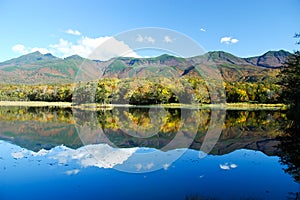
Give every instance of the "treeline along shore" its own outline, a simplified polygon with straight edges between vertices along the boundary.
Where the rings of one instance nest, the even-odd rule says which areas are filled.
[[[265,104],[277,104],[285,102],[282,97],[283,88],[279,85],[273,83],[263,82],[224,82],[222,89],[224,93],[220,92],[214,94],[210,93],[204,80],[200,78],[187,78],[183,77],[175,80],[167,80],[164,78],[153,79],[131,78],[122,79],[116,78],[106,78],[88,82],[84,82],[65,84],[43,84],[39,85],[9,84],[2,84],[0,88],[0,101],[23,101],[30,102],[34,101],[47,102],[72,102],[78,104],[98,103],[101,104],[122,104],[145,105],[161,104],[184,103],[180,99],[187,98],[193,99],[191,103],[200,104],[211,104],[211,98],[224,100],[228,103],[242,103]]]

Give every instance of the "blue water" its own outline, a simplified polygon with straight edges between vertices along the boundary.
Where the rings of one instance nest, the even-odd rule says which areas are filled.
[[[140,148],[116,149],[104,144],[85,146],[76,150],[61,146],[56,147],[50,150],[42,150],[37,153],[4,141],[0,141],[0,199],[123,199],[244,199],[286,199],[290,197],[295,197],[300,190],[299,184],[295,182],[292,177],[283,171],[278,156],[268,156],[258,151],[241,149],[222,156],[208,155],[203,158],[199,158],[199,151],[187,149],[177,149],[165,152],[149,148]]]

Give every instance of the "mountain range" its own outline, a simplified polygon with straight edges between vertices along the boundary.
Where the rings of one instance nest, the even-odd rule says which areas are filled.
[[[38,51],[9,60],[0,63],[0,84],[51,84],[72,83],[76,79],[93,79],[103,77],[117,77],[150,76],[160,74],[167,76],[195,76],[195,66],[206,67],[213,67],[219,69],[225,81],[246,81],[251,82],[268,80],[276,75],[288,57],[292,54],[283,50],[277,51],[269,51],[259,56],[243,58],[238,57],[226,52],[220,51],[213,51],[202,55],[189,58],[183,58],[165,54],[157,57],[149,58],[136,58],[120,57],[107,61],[91,60],[75,55],[63,59],[54,56],[50,53],[46,54],[42,54]]]

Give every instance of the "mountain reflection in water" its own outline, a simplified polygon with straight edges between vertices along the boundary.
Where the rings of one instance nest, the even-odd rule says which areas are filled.
[[[46,199],[61,198],[93,198],[100,197],[104,199],[140,199],[141,195],[145,199],[229,199],[236,198],[240,199],[251,198],[257,199],[298,198],[299,194],[299,170],[297,156],[290,152],[299,146],[297,139],[292,146],[287,131],[291,129],[291,121],[286,112],[268,110],[240,111],[196,110],[154,108],[114,108],[113,110],[91,111],[51,108],[1,107],[0,112],[0,180],[0,199],[23,198],[32,198],[34,192],[36,198],[47,193]],[[222,124],[222,130],[209,154],[202,158],[201,149],[209,129],[213,129],[212,115],[221,116],[223,112],[225,118]],[[57,193],[50,193],[46,188],[56,189]],[[192,141],[187,147],[185,141]],[[175,137],[177,143],[172,143]],[[12,192],[16,190],[20,193]],[[63,187],[67,184],[68,188]]]
[[[182,122],[181,109],[161,109],[154,113],[156,117],[150,117],[152,111],[146,108],[116,108],[112,111],[75,111],[83,113],[73,115],[72,109],[6,107],[0,108],[0,138],[10,141],[22,147],[35,151],[42,149],[49,149],[62,144],[71,148],[78,148],[87,144],[104,143],[116,147],[148,147],[160,149],[171,141],[178,132],[183,123],[185,123],[187,131],[183,131],[182,138],[187,137],[195,137],[189,148],[199,150],[203,141],[210,124],[210,110],[194,110],[192,114],[197,115],[198,123],[196,135],[189,135],[188,128],[189,125],[194,126],[193,118],[186,118],[187,122]],[[214,154],[225,154],[243,148],[257,150],[261,151],[269,155],[275,155],[278,150],[277,145],[279,141],[275,138],[283,134],[283,130],[288,124],[286,113],[278,111],[264,111],[227,111],[223,125],[223,129],[216,145],[211,153]],[[84,134],[78,133],[81,127],[88,127],[93,130]],[[77,115],[81,118],[75,118]]]

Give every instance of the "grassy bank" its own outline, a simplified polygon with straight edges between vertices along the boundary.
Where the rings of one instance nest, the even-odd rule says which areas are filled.
[[[288,105],[282,104],[274,104],[248,103],[226,103],[224,104],[203,104],[195,105],[175,104],[166,104],[160,105],[160,106],[168,108],[186,108],[197,109],[195,108],[204,109],[217,109],[236,110],[264,110],[262,109],[269,110],[284,110],[288,109]]]
[[[115,104],[116,105],[110,104],[89,104],[73,105],[72,102],[55,102],[33,101],[0,101],[0,106],[16,106],[39,107],[59,107],[70,108],[93,109],[111,109],[114,107],[155,107],[174,108],[178,108],[201,109],[216,109],[239,110],[256,110],[254,109],[260,110],[264,109],[269,110],[284,110],[288,109],[288,106],[284,104],[263,104],[241,103],[237,103],[215,104],[194,104],[192,105],[176,103],[169,104],[147,105],[131,105],[127,104],[123,105]]]
[[[103,104],[105,105],[99,104],[89,104],[73,105],[73,103],[71,102],[54,102],[36,101],[0,101],[0,106],[15,106],[34,107],[52,107],[71,108],[76,108],[88,110],[100,109],[112,109],[113,107],[113,105],[109,104]]]
[[[72,107],[72,103],[70,102],[53,102],[35,101],[0,101],[0,106],[19,106],[36,107]]]
[[[290,107],[288,105],[277,103],[279,104],[272,104],[256,103],[257,104],[249,103],[226,103],[226,108],[230,110],[252,110],[257,109],[262,110],[260,109],[277,110],[286,110]]]

